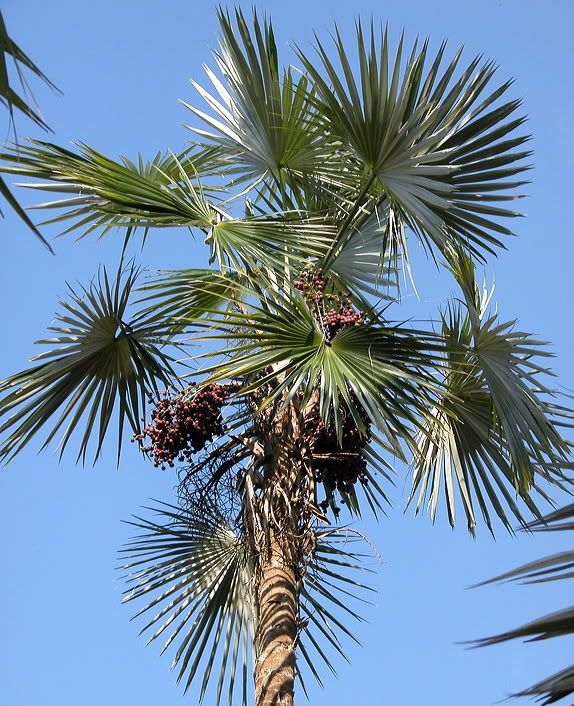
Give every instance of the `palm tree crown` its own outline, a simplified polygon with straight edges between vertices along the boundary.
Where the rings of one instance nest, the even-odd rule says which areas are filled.
[[[269,20],[220,11],[221,41],[207,74],[211,88],[194,83],[205,106],[184,105],[195,115],[193,143],[181,153],[159,154],[151,161],[114,160],[81,143],[74,152],[39,140],[3,154],[2,171],[36,180],[28,185],[57,196],[39,206],[57,213],[48,220],[81,237],[120,228],[128,240],[138,230],[178,226],[203,232],[212,267],[162,272],[142,283],[137,266],[122,261],[114,280],[103,269],[92,283],[63,302],[45,350],[27,370],[0,381],[0,456],[7,461],[46,428],[45,446],[58,437],[61,454],[79,437],[78,458],[98,457],[115,419],[119,423],[118,454],[128,425],[143,452],[157,465],[181,467],[178,504],[155,506],[156,519],[134,518],[141,533],[126,550],[127,600],[146,598],[144,631],[174,647],[179,679],[187,687],[202,667],[201,694],[213,680],[218,704],[226,689],[230,702],[238,685],[246,701],[249,659],[253,661],[257,704],[291,703],[294,675],[305,678],[294,654],[318,680],[320,661],[331,667],[330,649],[341,652],[341,635],[353,635],[341,616],[359,617],[348,597],[369,590],[359,577],[361,536],[337,524],[344,505],[353,516],[366,504],[377,515],[387,500],[385,486],[399,460],[412,469],[412,501],[435,517],[442,499],[452,525],[460,508],[473,532],[479,515],[492,530],[495,516],[505,527],[527,523],[526,511],[541,518],[535,499],[568,482],[570,444],[561,435],[572,416],[550,384],[545,345],[501,318],[491,304],[492,291],[478,285],[474,268],[505,245],[528,164],[518,100],[505,98],[511,83],[494,84],[495,66],[479,57],[464,65],[460,50],[448,61],[444,43],[433,57],[427,41],[408,47],[402,37],[392,53],[386,30],[357,23],[355,54],[350,54],[336,30],[331,49],[317,39],[314,56],[297,49],[298,67],[282,67]],[[447,304],[431,327],[403,322],[399,313],[401,272],[410,273],[409,244],[418,240],[431,258],[452,275],[461,295]],[[189,342],[204,342],[200,355],[188,353]]]

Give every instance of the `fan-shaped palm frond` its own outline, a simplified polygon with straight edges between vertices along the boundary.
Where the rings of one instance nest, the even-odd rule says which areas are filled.
[[[214,509],[213,516],[200,520],[192,518],[178,507],[162,503],[150,509],[156,513],[157,521],[137,517],[128,523],[143,531],[120,553],[129,560],[122,565],[128,585],[122,602],[148,597],[149,602],[135,614],[135,619],[152,613],[140,632],[151,633],[148,644],[157,639],[164,640],[162,653],[172,647],[176,650],[172,664],[178,671],[177,682],[183,682],[187,690],[202,663],[203,674],[200,690],[201,701],[212,678],[217,678],[215,703],[219,704],[227,682],[229,704],[237,690],[242,694],[243,704],[247,703],[248,673],[257,618],[254,596],[253,562],[239,532],[230,528]],[[342,643],[344,637],[357,641],[344,619],[350,617],[360,621],[361,617],[351,606],[365,601],[361,593],[374,590],[353,577],[358,572],[370,571],[359,562],[366,556],[352,551],[359,536],[344,528],[316,532],[315,550],[306,569],[300,595],[301,620],[299,638],[302,656],[311,673],[321,682],[317,657],[334,673],[332,652],[346,658]],[[321,644],[324,639],[331,646],[325,649]]]
[[[313,111],[309,98],[309,82],[305,76],[295,78],[291,69],[281,72],[273,31],[269,22],[264,19],[261,23],[255,12],[253,19],[253,31],[250,30],[241,11],[235,11],[236,28],[227,12],[219,10],[219,18],[222,34],[219,53],[214,54],[219,69],[227,86],[206,66],[205,69],[216,91],[215,97],[193,80],[192,83],[217,117],[212,116],[184,102],[183,104],[206,123],[209,130],[191,128],[197,133],[224,147],[231,163],[240,176],[239,181],[258,182],[267,177],[269,184],[280,184],[282,171],[303,173],[315,171],[320,163],[332,158],[320,133],[312,129]]]
[[[117,275],[116,282],[110,282],[106,271],[102,269],[98,278],[80,292],[71,291],[71,301],[61,301],[62,312],[56,316],[56,323],[49,328],[55,335],[37,342],[55,347],[34,357],[35,365],[0,382],[0,417],[8,417],[0,425],[0,432],[10,432],[0,450],[0,458],[9,460],[60,411],[42,447],[46,446],[66,423],[60,442],[61,454],[82,418],[85,423],[78,456],[85,460],[92,433],[97,439],[95,457],[99,456],[116,404],[119,424],[118,455],[121,447],[123,428],[126,420],[134,433],[140,430],[140,418],[145,406],[145,396],[157,391],[158,381],[166,385],[173,379],[169,356],[161,350],[162,342],[157,320],[150,316],[131,325],[126,320],[128,301],[139,272],[132,266]]]
[[[460,49],[448,66],[440,71],[445,48],[443,44],[426,73],[424,68],[428,52],[428,40],[419,49],[416,42],[403,69],[404,40],[400,41],[393,63],[386,31],[378,35],[373,26],[366,37],[359,21],[357,28],[357,46],[358,78],[353,71],[351,60],[337,29],[334,43],[340,66],[330,59],[322,43],[317,41],[316,47],[323,73],[315,61],[299,50],[298,54],[317,92],[312,100],[326,132],[356,159],[355,173],[363,187],[357,190],[359,196],[349,215],[355,217],[372,187],[380,188],[380,200],[387,200],[425,242],[442,250],[451,239],[467,241],[476,255],[502,245],[499,236],[511,233],[495,219],[516,216],[516,212],[491,204],[516,198],[507,191],[523,183],[509,180],[526,169],[522,161],[529,153],[519,149],[528,138],[521,136],[506,140],[501,139],[522,124],[523,118],[507,121],[521,103],[514,99],[499,106],[498,100],[510,88],[510,81],[489,92],[495,68],[492,62],[481,63],[480,57],[476,58],[456,77],[461,54]],[[353,236],[342,228],[339,236],[343,241]]]
[[[346,404],[361,428],[362,424],[357,404],[361,405],[398,457],[404,457],[398,440],[410,442],[410,425],[417,425],[417,414],[424,409],[424,399],[437,390],[432,375],[440,358],[441,345],[438,338],[431,333],[366,323],[345,328],[330,341],[320,322],[297,291],[287,295],[275,290],[260,306],[247,299],[256,293],[243,284],[236,289],[246,300],[245,311],[214,312],[208,322],[189,320],[190,326],[208,329],[206,333],[196,336],[195,340],[216,341],[227,346],[224,359],[200,371],[212,380],[235,379],[253,376],[256,382],[243,389],[243,394],[272,382],[272,393],[266,399],[263,406],[284,396],[287,403],[298,394],[302,395],[303,405],[318,388],[321,417],[326,420],[333,419],[337,430],[341,429],[341,401]],[[204,354],[206,358],[222,355],[219,351]]]
[[[231,705],[239,666],[243,704],[247,703],[247,679],[250,648],[255,632],[255,608],[253,603],[250,558],[241,539],[214,513],[213,518],[206,517],[204,521],[191,520],[179,508],[163,503],[153,509],[160,518],[157,522],[137,518],[129,523],[145,531],[121,552],[132,560],[121,568],[132,572],[127,578],[130,587],[125,593],[124,602],[150,595],[151,600],[135,616],[141,616],[151,610],[159,610],[144,626],[140,632],[155,629],[149,641],[166,637],[162,652],[179,642],[171,667],[179,667],[177,681],[184,681],[187,691],[203,658],[207,659],[200,694],[202,700],[217,660],[221,660],[215,703],[220,703],[223,688],[227,679]]]
[[[475,642],[475,646],[491,645],[514,639],[526,639],[530,641],[536,641],[574,634],[574,605],[529,622],[519,627]],[[566,551],[533,561],[498,576],[479,585],[508,581],[519,581],[523,583],[534,584],[574,578],[574,551]],[[574,664],[562,670],[522,691],[513,696],[534,696],[544,706],[558,701],[574,693]],[[572,531],[574,527],[574,503],[550,514],[533,524],[529,525],[529,529],[536,531]]]
[[[43,180],[39,183],[25,183],[27,187],[53,193],[64,194],[68,197],[34,206],[45,209],[64,209],[63,213],[44,222],[49,223],[73,221],[64,233],[80,230],[83,235],[100,230],[105,233],[113,227],[159,227],[182,226],[208,227],[217,220],[216,212],[206,199],[202,186],[194,183],[196,175],[210,160],[199,149],[197,167],[194,163],[195,151],[186,151],[180,159],[174,155],[159,156],[150,163],[140,161],[137,165],[127,159],[117,162],[84,145],[79,145],[79,154],[50,143],[31,140],[26,144],[7,154],[0,155],[0,159],[12,161],[12,165],[0,167],[2,172]]]
[[[445,391],[438,407],[430,407],[427,413],[414,462],[412,497],[418,493],[417,511],[427,498],[431,516],[435,518],[440,494],[444,492],[450,522],[454,525],[457,488],[471,530],[476,523],[472,496],[477,500],[483,517],[491,530],[490,507],[510,531],[511,527],[504,504],[522,525],[526,522],[513,496],[516,491],[535,515],[540,514],[529,492],[533,485],[546,499],[541,480],[561,487],[568,482],[563,470],[572,466],[568,462],[569,443],[562,438],[559,429],[563,422],[564,410],[551,401],[556,392],[541,383],[540,376],[550,371],[535,360],[550,357],[541,342],[534,340],[527,334],[514,330],[513,322],[500,324],[497,315],[487,316],[489,293],[480,295],[474,279],[474,269],[469,257],[459,252],[455,273],[465,296],[466,310],[452,305],[441,321],[446,352]]]

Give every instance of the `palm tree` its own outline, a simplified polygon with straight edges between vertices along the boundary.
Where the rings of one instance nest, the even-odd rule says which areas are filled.
[[[386,32],[357,23],[356,55],[350,56],[337,30],[334,37],[335,62],[319,39],[313,58],[297,48],[299,67],[282,69],[270,21],[220,11],[221,43],[214,56],[218,72],[207,69],[212,92],[194,83],[208,110],[185,104],[200,122],[192,144],[181,153],[158,154],[152,161],[113,160],[82,144],[74,152],[39,140],[3,154],[3,172],[38,180],[29,185],[57,196],[41,206],[57,213],[45,223],[66,223],[64,233],[125,231],[124,251],[115,279],[102,269],[88,287],[70,294],[32,366],[0,383],[1,457],[8,462],[43,429],[48,429],[42,449],[58,437],[60,454],[77,440],[77,460],[98,459],[112,424],[118,428],[118,461],[127,425],[144,454],[159,467],[179,466],[178,501],[153,506],[154,517],[132,519],[140,533],[124,551],[128,585],[125,601],[148,598],[138,614],[150,616],[142,628],[175,649],[174,664],[186,688],[202,672],[201,696],[215,679],[216,702],[240,690],[245,704],[252,664],[256,705],[293,704],[294,682],[307,671],[319,679],[321,662],[329,667],[343,635],[353,635],[344,618],[359,616],[351,600],[367,588],[360,576],[363,535],[341,524],[342,510],[357,518],[365,508],[379,517],[387,500],[385,485],[400,462],[412,470],[411,501],[435,517],[442,499],[452,525],[461,508],[471,532],[480,516],[492,531],[497,520],[509,529],[541,515],[535,501],[568,482],[570,446],[560,431],[571,415],[547,380],[545,345],[501,319],[490,304],[492,291],[477,285],[474,266],[495,253],[511,232],[501,221],[519,215],[506,203],[519,197],[527,155],[518,100],[505,100],[511,81],[492,88],[495,66],[478,57],[461,69],[461,50],[445,65],[445,44],[431,58],[428,40],[407,50],[402,37],[392,57]],[[212,267],[163,272],[142,281],[140,268],[125,259],[126,244],[137,233],[165,227],[185,227],[204,235]],[[399,313],[401,274],[410,274],[408,245],[419,241],[435,263],[451,273],[461,290],[430,327],[403,321]]]

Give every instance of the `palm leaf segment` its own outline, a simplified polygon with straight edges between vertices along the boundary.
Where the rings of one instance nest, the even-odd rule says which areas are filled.
[[[72,224],[64,233],[80,229],[83,235],[99,230],[104,233],[113,227],[156,227],[183,226],[208,227],[217,220],[217,214],[207,201],[201,186],[194,185],[193,181],[201,169],[209,170],[206,163],[213,150],[205,152],[188,150],[178,157],[174,155],[158,155],[150,164],[141,160],[136,164],[125,158],[120,164],[85,145],[79,145],[81,153],[76,153],[53,144],[39,141],[30,141],[28,145],[19,147],[16,151],[1,156],[14,162],[13,166],[2,166],[2,172],[43,180],[41,183],[26,183],[27,187],[60,194],[68,194],[68,198],[41,204],[34,208],[53,209],[65,209],[63,213],[44,222],[46,224],[71,220]]]
[[[324,131],[347,149],[357,166],[355,176],[363,186],[361,195],[373,187],[381,202],[387,201],[426,243],[435,245],[442,251],[450,240],[466,242],[475,254],[502,244],[498,237],[512,232],[494,220],[520,214],[495,204],[517,198],[506,191],[524,183],[511,179],[526,168],[522,161],[529,153],[518,148],[529,138],[522,136],[502,139],[523,123],[524,117],[507,120],[521,104],[516,99],[499,105],[497,100],[507,92],[511,81],[490,92],[489,88],[495,69],[493,63],[475,59],[456,77],[461,55],[461,49],[443,71],[441,65],[445,49],[444,44],[425,73],[428,41],[419,49],[416,42],[402,70],[404,43],[401,38],[393,64],[386,32],[379,37],[372,26],[367,38],[360,23],[356,26],[359,75],[357,80],[338,30],[334,41],[341,68],[331,61],[323,45],[317,40],[317,50],[323,71],[299,49],[299,56],[316,89],[313,102]],[[343,241],[351,237],[353,233],[341,231]]]
[[[163,503],[149,509],[155,512],[155,520],[135,518],[130,524],[142,531],[121,553],[127,561],[122,566],[128,586],[123,601],[148,599],[134,617],[146,621],[140,631],[150,635],[148,643],[158,639],[163,640],[162,653],[171,648],[175,650],[172,667],[178,669],[177,680],[189,688],[198,669],[202,668],[201,701],[212,679],[216,680],[215,703],[220,704],[226,688],[229,705],[238,690],[246,706],[253,658],[251,652],[257,617],[253,594],[253,563],[239,533],[230,528],[216,510],[201,520],[193,519],[177,507]],[[333,654],[345,657],[342,645],[343,636],[357,641],[344,620],[344,616],[362,620],[351,606],[365,600],[356,594],[372,590],[354,577],[357,571],[366,571],[357,562],[362,556],[352,551],[353,537],[343,530],[331,531],[316,534],[316,549],[301,590],[301,654],[308,669],[320,681],[318,662],[322,662],[333,672]],[[322,640],[330,646],[326,649],[321,644]]]
[[[476,647],[496,644],[514,639],[524,639],[530,641],[544,640],[574,634],[574,605],[533,620],[517,628],[475,642]],[[566,551],[533,561],[487,581],[480,585],[505,581],[517,581],[532,584],[568,579],[573,579],[574,551]],[[513,695],[535,697],[544,706],[561,700],[574,693],[574,664]],[[541,520],[528,527],[535,531],[572,531],[574,527],[574,505],[569,505],[546,516]]]
[[[514,330],[513,322],[500,323],[497,315],[487,315],[491,292],[480,293],[474,279],[474,268],[468,256],[461,251],[451,252],[451,268],[463,291],[465,302],[450,307],[442,319],[442,332],[446,350],[445,388],[438,405],[428,408],[418,442],[419,448],[414,461],[413,487],[411,498],[418,494],[417,511],[427,500],[432,518],[436,515],[440,494],[444,494],[450,522],[454,525],[457,488],[471,530],[475,524],[474,497],[488,526],[492,529],[490,508],[510,530],[504,503],[521,524],[526,522],[513,496],[517,492],[533,513],[541,516],[528,492],[532,486],[547,498],[542,481],[560,486],[567,482],[564,470],[569,467],[568,458],[570,446],[559,433],[559,426],[568,423],[570,413],[552,401],[557,392],[542,383],[540,376],[550,372],[536,360],[550,357],[541,342],[524,333]]]
[[[61,301],[62,311],[49,329],[54,335],[37,343],[51,345],[52,349],[35,356],[35,365],[0,382],[0,420],[0,432],[10,432],[0,450],[0,459],[9,460],[50,420],[54,420],[43,448],[63,429],[60,441],[61,453],[67,445],[81,420],[85,425],[77,457],[85,460],[92,434],[96,437],[95,457],[99,455],[116,406],[119,429],[118,448],[119,454],[125,421],[136,433],[140,428],[140,417],[145,409],[145,396],[157,391],[159,382],[165,387],[172,378],[170,359],[160,348],[161,332],[154,317],[141,318],[132,325],[126,320],[128,301],[139,272],[131,265],[111,283],[104,268],[90,287],[77,293],[71,290],[70,301]]]
[[[24,70],[29,71],[51,88],[57,90],[55,86],[31,59],[9,35],[1,11],[0,14],[0,103],[8,109],[11,121],[14,119],[14,109],[19,111],[43,129],[49,130],[50,128],[38,112],[30,104],[27,100],[17,93],[9,79],[9,58],[13,61],[21,85],[25,96],[28,87],[24,74]],[[12,194],[4,180],[0,178],[0,193],[19,216],[49,250],[53,252],[51,247],[33,223],[25,211]]]
[[[324,138],[318,130],[313,129],[314,111],[310,101],[310,84],[305,75],[295,79],[291,68],[281,73],[273,31],[268,21],[259,22],[255,13],[252,32],[238,9],[235,14],[237,30],[226,12],[220,11],[219,17],[222,34],[219,53],[215,53],[216,62],[226,86],[209,67],[204,67],[217,95],[212,95],[196,82],[191,82],[217,117],[213,117],[187,103],[182,103],[207,124],[209,130],[193,128],[194,132],[213,141],[225,149],[231,174],[239,174],[239,183],[247,181],[252,185],[265,181],[271,193],[282,183],[282,173],[298,174],[316,171],[317,165],[333,157]]]

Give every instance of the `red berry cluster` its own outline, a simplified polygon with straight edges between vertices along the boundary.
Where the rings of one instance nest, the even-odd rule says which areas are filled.
[[[332,492],[336,490],[343,493],[350,493],[357,481],[367,483],[367,462],[360,452],[370,439],[370,419],[362,407],[355,399],[355,406],[365,428],[362,432],[358,427],[353,417],[345,405],[341,405],[342,429],[341,443],[338,441],[334,423],[326,425],[321,418],[318,405],[314,406],[306,416],[305,429],[305,438],[310,460],[316,481],[324,484],[328,494],[332,496]],[[325,509],[329,501],[322,503]]]
[[[339,306],[339,309],[331,308],[325,315],[322,321],[327,335],[327,339],[331,340],[340,330],[350,326],[359,324],[363,322],[363,314],[353,309],[349,303]]]
[[[210,384],[202,388],[189,390],[173,395],[168,394],[157,401],[155,410],[151,413],[151,422],[138,434],[134,436],[134,440],[143,440],[147,435],[152,443],[143,447],[144,451],[153,453],[154,466],[165,468],[167,463],[172,468],[176,459],[180,461],[191,461],[192,454],[202,450],[206,444],[224,432],[221,408],[226,402],[228,393],[237,390],[237,386],[231,385]]]
[[[321,269],[315,271],[305,270],[300,273],[298,277],[293,283],[294,288],[305,293],[309,298],[322,299],[322,295],[325,289],[327,282]]]
[[[363,314],[352,307],[349,296],[340,292],[332,292],[325,291],[329,283],[322,271],[319,269],[315,271],[304,270],[293,283],[294,288],[303,292],[308,300],[313,303],[313,310],[323,327],[327,341],[330,342],[337,333],[346,327],[363,323]]]

